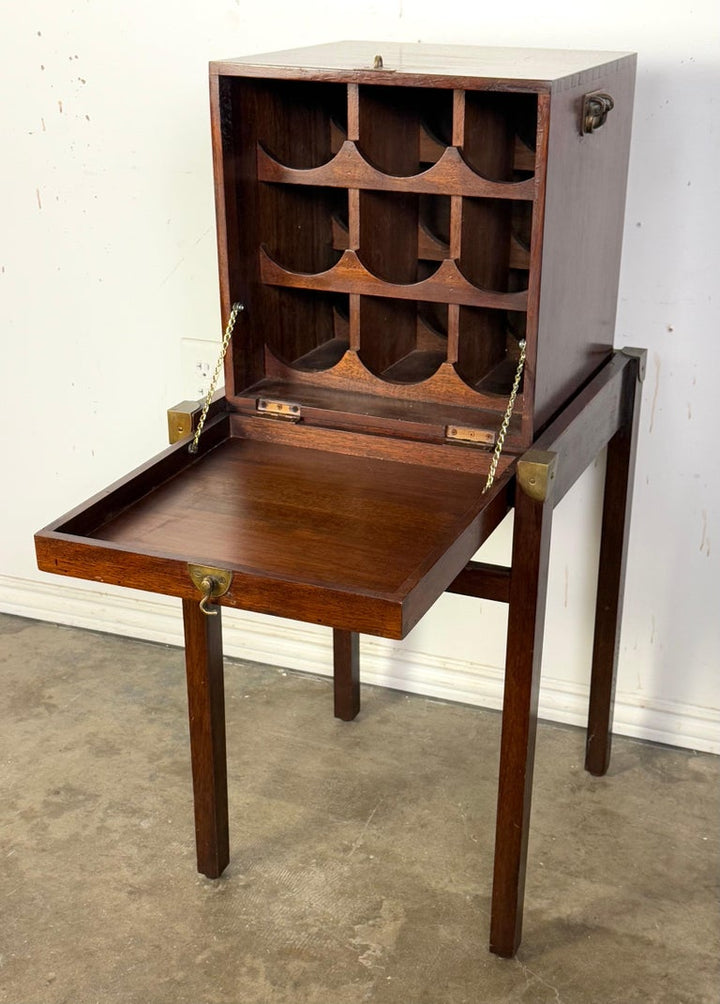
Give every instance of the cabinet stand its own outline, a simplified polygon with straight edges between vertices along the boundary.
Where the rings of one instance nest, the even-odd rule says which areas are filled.
[[[639,409],[640,384],[644,375],[645,351],[628,349],[617,352],[517,463],[505,489],[509,506],[515,507],[511,569],[471,562],[450,586],[448,591],[509,602],[505,688],[503,705],[490,948],[496,955],[512,957],[520,944],[527,853],[551,526],[554,507],[606,445],[607,457],[586,761],[586,770],[595,775],[604,775],[609,764],[612,714]],[[204,617],[195,601],[183,600],[185,628],[198,870],[209,877],[217,877],[228,862],[227,792],[220,617]],[[360,711],[358,632],[334,630],[334,715],[347,722]]]

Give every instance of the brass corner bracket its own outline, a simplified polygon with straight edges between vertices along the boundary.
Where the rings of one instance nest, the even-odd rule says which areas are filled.
[[[530,498],[538,502],[546,502],[551,494],[557,466],[557,454],[549,451],[535,450],[529,450],[517,464],[517,482],[522,491]]]
[[[170,445],[176,443],[192,435],[196,428],[201,409],[199,402],[186,400],[167,410],[168,430],[168,437]]]

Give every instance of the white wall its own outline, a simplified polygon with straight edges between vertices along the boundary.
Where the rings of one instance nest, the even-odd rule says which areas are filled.
[[[166,407],[185,396],[198,396],[198,364],[213,358],[219,330],[206,77],[208,59],[351,37],[639,51],[640,59],[616,345],[647,345],[649,358],[641,431],[616,716],[618,731],[718,751],[717,696],[720,475],[714,438],[718,420],[718,139],[716,102],[719,58],[716,0],[699,0],[681,14],[647,0],[591,6],[565,2],[493,4],[409,0],[392,4],[202,0],[139,2],[28,0],[5,8],[1,43],[3,75],[0,294],[3,391],[0,448],[4,471],[0,536],[0,609],[180,643],[180,617],[175,602],[43,575],[34,568],[32,532],[163,447]],[[493,604],[445,596],[401,647],[370,640],[365,645],[364,679],[498,707],[502,681],[504,610]],[[556,511],[541,711],[550,718],[580,723],[585,711],[601,469],[592,469]],[[331,668],[327,632],[256,616],[227,615],[227,651],[323,672]],[[508,527],[490,545],[499,560],[508,559]]]

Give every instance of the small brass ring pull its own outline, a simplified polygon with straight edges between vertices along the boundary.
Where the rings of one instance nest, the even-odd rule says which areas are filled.
[[[614,100],[609,94],[601,92],[594,92],[584,96],[583,100],[581,130],[581,134],[590,134],[604,125],[608,114],[614,107]]]
[[[210,576],[205,576],[201,581],[200,586],[204,594],[199,603],[200,610],[207,616],[216,616],[218,612],[217,609],[210,609],[207,604],[214,596],[218,585],[217,581]]]

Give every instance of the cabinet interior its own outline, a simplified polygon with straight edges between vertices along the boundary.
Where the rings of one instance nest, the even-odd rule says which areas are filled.
[[[230,297],[243,300],[242,351],[235,351],[233,402],[249,403],[272,382],[298,400],[320,388],[381,399],[397,397],[430,405],[453,405],[503,412],[512,385],[522,338],[528,337],[528,302],[531,283],[536,157],[537,95],[525,93],[220,77],[220,93]],[[521,387],[518,416],[524,406]]]

